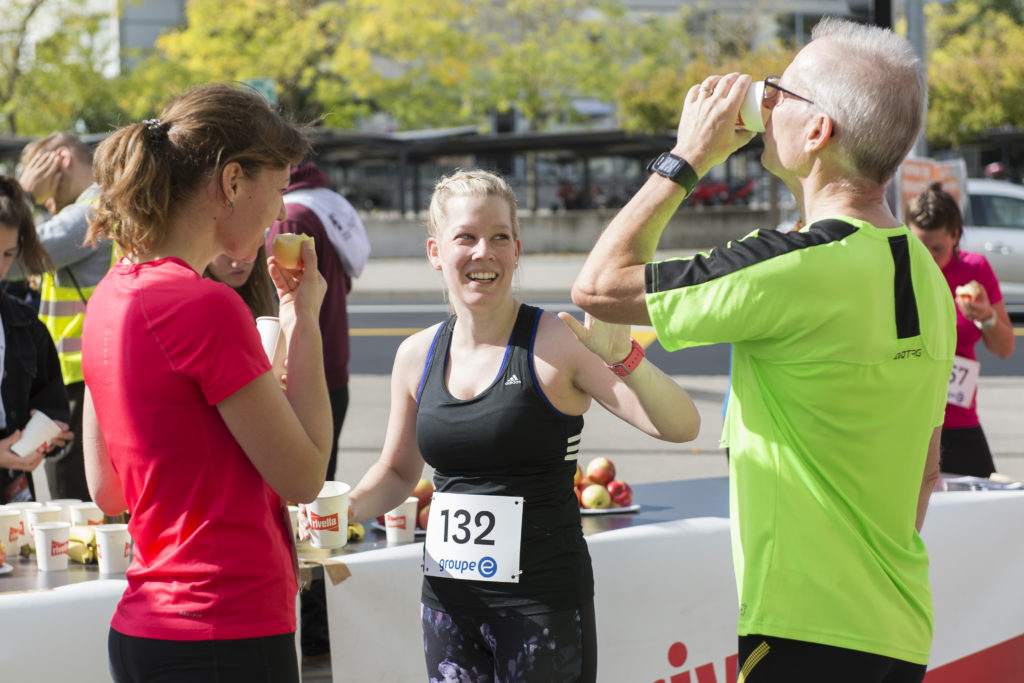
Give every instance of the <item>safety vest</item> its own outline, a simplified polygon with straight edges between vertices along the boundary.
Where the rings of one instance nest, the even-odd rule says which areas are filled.
[[[44,273],[41,280],[39,317],[48,330],[55,344],[65,385],[84,380],[81,367],[82,347],[82,332],[87,302],[96,286],[80,287],[68,266],[59,270],[62,282],[58,285],[53,272]],[[111,243],[111,267],[116,259],[116,251]],[[97,198],[90,198],[79,201],[95,204]]]

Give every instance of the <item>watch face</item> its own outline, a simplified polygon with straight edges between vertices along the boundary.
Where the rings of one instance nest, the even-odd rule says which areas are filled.
[[[664,155],[659,158],[656,166],[656,170],[661,173],[670,177],[674,177],[679,171],[683,163],[686,163],[681,159],[672,157],[667,155]]]

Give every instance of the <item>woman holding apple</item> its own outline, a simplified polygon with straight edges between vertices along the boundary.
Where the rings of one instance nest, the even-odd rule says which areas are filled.
[[[983,254],[961,251],[958,245],[963,230],[962,215],[955,199],[942,189],[941,183],[934,183],[911,201],[906,210],[907,225],[928,248],[946,278],[957,307],[957,337],[956,356],[941,438],[940,467],[943,472],[982,477],[987,477],[995,472],[995,465],[977,413],[976,386],[978,364],[976,359],[975,346],[980,338],[988,350],[1003,359],[1012,354],[1015,344],[1015,336],[996,277]]]
[[[453,312],[444,322],[406,338],[396,354],[391,383],[391,411],[382,454],[350,495],[353,519],[368,519],[393,508],[410,494],[427,462],[434,468],[435,487],[425,545],[421,615],[429,680],[505,679],[511,674],[519,681],[594,681],[596,676],[596,633],[593,604],[593,575],[574,488],[583,418],[593,399],[630,424],[660,439],[679,442],[694,439],[700,426],[696,407],[683,389],[644,358],[643,349],[629,338],[629,326],[611,325],[587,317],[582,324],[566,313],[556,316],[515,300],[511,289],[521,250],[514,194],[504,180],[490,172],[459,171],[437,183],[429,208],[427,251],[431,265],[442,274]]]

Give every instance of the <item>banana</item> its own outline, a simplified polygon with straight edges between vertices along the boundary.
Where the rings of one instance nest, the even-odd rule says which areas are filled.
[[[95,532],[92,526],[85,526],[77,525],[71,527],[69,535],[70,541],[76,541],[86,545],[95,547]]]
[[[95,535],[95,530],[90,526],[86,526],[77,525],[71,527],[69,537],[69,543],[68,550],[69,560],[83,564],[91,564],[97,562]]]
[[[362,524],[357,522],[349,522],[347,530],[347,541],[357,541],[362,540],[365,534],[365,530]]]
[[[75,539],[71,539],[68,544],[68,560],[83,564],[90,564],[95,562],[95,551],[94,547],[83,543]]]

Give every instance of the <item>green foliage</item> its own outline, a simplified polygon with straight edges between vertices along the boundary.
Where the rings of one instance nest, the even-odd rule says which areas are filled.
[[[110,123],[118,118],[119,111],[111,82],[103,73],[103,68],[110,65],[110,32],[106,31],[101,18],[89,13],[86,0],[7,0],[0,37],[0,124],[9,134],[42,135],[57,130],[68,130],[81,133],[109,129]],[[30,21],[40,22],[45,19],[52,19],[52,31],[33,43],[28,40]]]
[[[778,44],[767,45],[754,49],[748,47],[754,40],[748,25],[721,17],[715,22],[686,8],[671,17],[653,17],[630,27],[626,53],[632,56],[624,69],[624,75],[616,92],[619,119],[622,129],[634,132],[658,133],[675,128],[688,90],[710,75],[734,72],[749,73],[756,79],[780,74],[795,54],[796,49]]]
[[[926,23],[930,48],[928,62],[930,102],[927,124],[927,136],[930,143],[940,146],[955,146],[985,135],[994,129],[1007,125],[1021,126],[1024,121],[1024,61],[1020,57],[1024,49],[1024,27],[1010,14],[991,6],[996,5],[1016,5],[1019,14],[1020,3],[1003,3],[962,0],[946,8],[936,5],[926,5]]]

